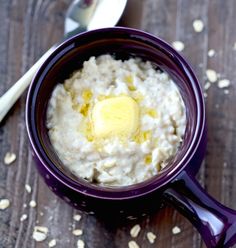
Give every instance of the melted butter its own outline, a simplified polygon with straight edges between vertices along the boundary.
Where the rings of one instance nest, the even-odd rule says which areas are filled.
[[[86,103],[85,103],[80,106],[79,107],[79,111],[83,116],[87,117],[88,115],[89,110],[90,108],[90,104]]]
[[[92,98],[93,94],[92,93],[90,90],[87,89],[82,92],[82,97],[84,101],[84,102],[88,103]]]
[[[152,117],[155,118],[157,117],[157,111],[155,109],[147,108],[146,111],[147,114]]]
[[[136,88],[133,83],[133,76],[131,75],[127,75],[129,76],[126,76],[124,80],[127,85],[129,90],[131,91],[135,91],[136,89]]]
[[[146,141],[151,140],[151,131],[149,130],[147,131],[142,131],[137,134],[134,138],[134,141],[139,144],[141,144],[145,142]]]
[[[132,136],[137,132],[139,125],[139,108],[136,102],[131,97],[127,96],[118,96],[116,97],[111,97],[100,101],[96,103],[92,111],[91,119],[93,127],[93,134],[97,139],[114,137],[114,136],[127,139]]]
[[[151,164],[152,160],[152,156],[153,155],[149,154],[147,155],[146,155],[144,160],[146,165],[147,165]]]
[[[116,135],[125,145],[127,138],[133,137],[133,139],[136,143],[141,144],[151,139],[151,131],[138,131],[139,127],[139,108],[138,103],[144,99],[143,95],[139,92],[135,91],[132,94],[133,98],[123,94],[119,96],[111,96],[101,95],[96,98],[100,101],[94,105],[92,110],[91,101],[93,97],[91,90],[87,89],[84,90],[81,95],[84,102],[82,105],[77,102],[77,96],[76,92],[71,90],[69,86],[65,84],[64,88],[70,95],[72,103],[72,108],[76,111],[81,113],[86,118],[82,129],[80,129],[89,142],[95,142],[99,149],[99,138],[109,138]],[[142,112],[154,118],[158,117],[156,109],[147,108],[143,108]],[[135,90],[137,89],[132,88],[133,84],[133,77],[130,75],[125,78],[125,80],[128,85],[130,90]],[[150,159],[150,154],[145,160],[147,164]]]

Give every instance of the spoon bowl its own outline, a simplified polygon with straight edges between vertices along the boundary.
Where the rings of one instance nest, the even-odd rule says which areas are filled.
[[[75,0],[70,6],[66,14],[65,22],[64,31],[65,36],[68,37],[68,34],[75,34],[81,31],[88,31],[96,29],[108,27],[112,27],[116,25],[125,9],[128,0],[85,0]]]

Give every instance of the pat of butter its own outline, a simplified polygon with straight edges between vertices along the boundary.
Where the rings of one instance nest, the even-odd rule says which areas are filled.
[[[139,125],[139,109],[138,105],[135,100],[128,96],[120,96],[116,97],[112,97],[101,101],[96,103],[92,111],[92,117],[93,135],[97,138],[105,138],[117,136],[118,137],[129,137],[136,133]]]

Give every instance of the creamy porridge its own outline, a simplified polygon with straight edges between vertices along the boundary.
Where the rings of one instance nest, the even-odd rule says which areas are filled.
[[[177,87],[166,73],[158,71],[148,62],[143,62],[138,58],[133,58],[124,61],[116,60],[110,55],[102,55],[97,58],[92,57],[83,64],[83,68],[75,73],[62,84],[56,85],[49,102],[47,113],[47,125],[51,142],[61,161],[75,175],[97,184],[113,186],[121,186],[133,184],[144,181],[159,173],[176,153],[181,143],[186,128],[186,116],[184,104]]]

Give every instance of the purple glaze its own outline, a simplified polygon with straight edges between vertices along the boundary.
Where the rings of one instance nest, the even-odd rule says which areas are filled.
[[[115,212],[120,212],[125,215],[130,214],[134,215],[144,211],[155,209],[161,204],[163,197],[173,204],[178,209],[197,227],[208,247],[217,247],[225,242],[224,247],[228,247],[236,242],[235,233],[235,212],[223,206],[208,196],[195,180],[194,176],[197,172],[204,156],[206,145],[206,132],[205,109],[202,93],[198,82],[191,68],[186,62],[173,48],[163,41],[147,33],[137,30],[125,28],[108,28],[88,32],[78,35],[68,40],[58,47],[42,66],[39,70],[32,82],[28,94],[26,108],[26,125],[35,160],[40,173],[51,190],[70,204],[83,211],[106,215]],[[56,84],[61,83],[76,69],[81,68],[83,61],[92,56],[97,56],[108,52],[118,58],[125,59],[133,56],[137,56],[150,61],[158,68],[166,72],[171,76],[178,86],[186,106],[187,127],[183,143],[178,153],[161,174],[142,183],[130,186],[113,188],[97,186],[82,179],[77,178],[65,169],[54,151],[49,139],[45,123],[47,104],[52,91]],[[217,218],[219,225],[214,225]],[[232,223],[228,220],[231,216]]]
[[[183,170],[178,177],[171,183],[169,188],[164,192],[164,197],[165,195],[167,201],[171,203],[180,212],[189,219],[192,223],[198,230],[202,236],[203,239],[208,247],[229,247],[236,243],[236,213],[235,211],[224,206],[209,196],[196,180],[194,177],[188,174]]]

